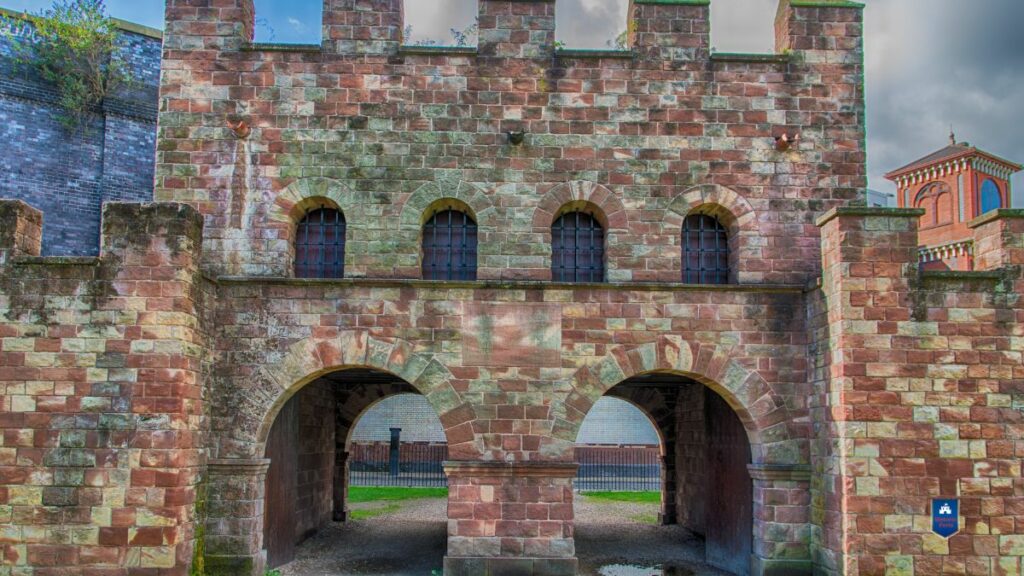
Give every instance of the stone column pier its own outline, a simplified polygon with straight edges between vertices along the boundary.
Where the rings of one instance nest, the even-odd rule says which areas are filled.
[[[263,523],[265,495],[265,483],[270,459],[213,459],[208,463],[207,506],[208,517],[204,541],[205,551],[205,573],[213,575],[261,576],[265,574],[266,557],[263,547]]]
[[[578,467],[575,463],[520,462],[450,462],[444,464],[449,486],[449,528],[448,551],[444,561],[445,576],[477,576],[481,574],[545,574],[551,576],[575,576],[577,569],[573,536],[573,483]]]

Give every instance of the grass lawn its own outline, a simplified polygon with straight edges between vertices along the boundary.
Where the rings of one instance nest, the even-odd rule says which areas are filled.
[[[624,502],[647,503],[660,504],[661,500],[661,495],[659,491],[626,492],[627,491],[588,491],[581,494],[591,500],[595,501],[618,502]]]
[[[348,491],[348,503],[390,501],[397,501],[430,498],[448,498],[448,488],[416,488],[394,487],[350,487]],[[352,511],[354,516],[356,511]]]
[[[401,505],[396,503],[391,503],[383,506],[365,509],[356,509],[350,510],[349,514],[350,520],[362,520],[398,511],[401,507]]]

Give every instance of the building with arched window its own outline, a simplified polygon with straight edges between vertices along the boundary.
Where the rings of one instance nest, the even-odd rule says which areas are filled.
[[[984,151],[965,142],[958,142],[952,133],[948,146],[887,174],[886,178],[897,184],[897,203],[900,208],[915,208],[925,210],[920,219],[920,246],[921,262],[926,270],[972,270],[974,250],[970,222],[997,209],[1012,207],[1011,178],[1022,166]]]

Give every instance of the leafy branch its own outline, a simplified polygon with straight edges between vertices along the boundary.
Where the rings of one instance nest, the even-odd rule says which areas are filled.
[[[463,47],[475,46],[479,35],[479,23],[475,22],[461,30],[454,28],[449,29],[452,43],[447,46]],[[412,43],[413,46],[439,46],[438,40],[421,39]],[[413,29],[412,25],[407,25],[403,31],[403,41],[407,41],[413,37]]]
[[[62,110],[57,120],[67,129],[71,130],[82,125],[87,114],[101,104],[116,87],[132,84],[132,78],[126,63],[116,57],[118,33],[116,23],[106,15],[103,0],[55,0],[52,7],[37,14],[27,14],[23,17],[35,27],[35,35],[18,36],[8,32],[3,33],[11,43],[17,64],[33,71],[43,80],[57,88],[58,103]]]

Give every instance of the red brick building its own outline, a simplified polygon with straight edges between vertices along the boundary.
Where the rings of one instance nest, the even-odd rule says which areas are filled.
[[[886,178],[897,184],[897,205],[902,208],[916,208],[926,210],[920,221],[920,234],[922,265],[928,270],[971,270],[973,249],[970,222],[989,211],[1013,206],[1011,176],[1022,169],[1021,165],[983,151],[965,142],[958,142],[952,133],[948,146],[887,174]]]
[[[707,561],[737,574],[1020,574],[1024,545],[1024,401],[1023,212],[1001,208],[970,220],[973,270],[935,273],[919,266],[920,209],[865,208],[862,6],[842,0],[783,0],[778,11],[776,55],[711,54],[707,0],[632,0],[629,51],[555,50],[554,1],[480,0],[480,43],[476,49],[403,47],[401,0],[325,0],[323,46],[252,45],[252,0],[168,0],[161,87],[156,204],[107,204],[99,258],[40,258],[41,215],[20,202],[0,201],[0,575],[263,575],[267,561],[346,512],[348,431],[368,406],[395,393],[423,393],[444,426],[450,455],[446,574],[574,574],[577,566],[573,517],[574,442],[585,415],[604,394],[625,399],[644,410],[659,429],[663,470],[661,519],[705,536]],[[947,540],[929,531],[933,498],[959,498],[961,531]]]

